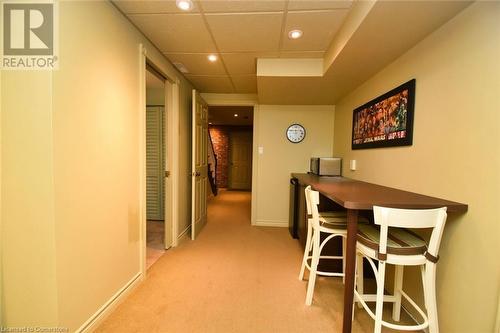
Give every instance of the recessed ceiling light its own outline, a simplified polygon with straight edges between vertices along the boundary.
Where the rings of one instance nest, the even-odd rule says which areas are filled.
[[[176,0],[176,4],[178,8],[184,11],[188,11],[192,9],[193,8],[193,4],[191,0]]]
[[[238,117],[238,114],[234,114],[234,117]]]
[[[294,29],[294,30],[289,31],[288,36],[290,39],[297,39],[301,37],[302,37],[303,33],[302,31],[298,29]]]
[[[208,55],[208,59],[210,62],[214,62],[217,61],[218,58],[217,55],[213,54],[209,54],[211,55]]]

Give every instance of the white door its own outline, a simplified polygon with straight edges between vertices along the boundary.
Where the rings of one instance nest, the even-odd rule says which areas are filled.
[[[148,106],[146,109],[146,202],[147,220],[164,220],[165,215],[164,210],[164,170],[165,164],[163,138],[164,123],[163,118],[164,108],[161,106]]]
[[[206,102],[202,99],[197,91],[193,89],[192,98],[192,187],[192,211],[191,236],[193,240],[195,239],[207,222],[207,199],[208,177],[208,106]]]
[[[229,180],[229,188],[233,189],[250,190],[252,181],[252,131],[243,131],[241,132],[232,132],[230,136],[230,157]]]

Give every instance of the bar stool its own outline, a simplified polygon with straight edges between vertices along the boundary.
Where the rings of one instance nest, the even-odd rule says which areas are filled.
[[[346,226],[347,218],[346,212],[318,212],[319,196],[319,192],[312,190],[310,186],[306,186],[305,193],[308,221],[308,227],[305,248],[300,272],[299,279],[303,280],[305,268],[310,270],[306,298],[306,305],[311,305],[312,301],[316,275],[344,277],[345,265],[345,239],[347,236]],[[327,242],[336,237],[342,237],[342,256],[322,256],[321,252]],[[343,266],[342,273],[332,272],[318,271],[317,267],[320,259],[327,259],[342,260]],[[329,235],[321,242],[320,237],[322,232]],[[360,218],[366,223],[367,219]],[[312,255],[308,254],[312,251]],[[310,265],[308,261],[312,261]]]
[[[358,225],[357,250],[358,255],[357,266],[357,285],[354,292],[354,297],[375,321],[374,333],[380,333],[383,326],[393,329],[409,331],[429,328],[429,333],[439,333],[435,286],[436,272],[436,264],[439,258],[438,253],[442,235],[446,220],[446,207],[435,209],[416,210],[398,209],[374,206],[374,222],[381,228],[371,225]],[[422,277],[426,314],[403,290],[403,272],[404,266],[420,266]],[[399,322],[402,296],[417,310],[424,322],[416,325],[403,325],[391,323],[382,320],[383,302],[394,302],[392,317],[394,321]],[[362,279],[360,272],[363,256],[367,259],[375,274],[377,286],[377,293],[373,295],[364,294],[360,283]],[[387,264],[395,264],[394,295],[384,295],[385,268]],[[433,228],[430,239],[428,244],[422,239],[411,231],[403,228]],[[366,302],[376,302],[375,313],[367,306]],[[378,260],[378,268],[375,264],[374,260]]]

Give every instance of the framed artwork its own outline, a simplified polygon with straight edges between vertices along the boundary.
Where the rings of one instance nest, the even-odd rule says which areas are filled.
[[[359,149],[384,147],[405,146],[412,145],[415,92],[415,78],[357,108],[353,112],[352,143],[352,149]]]

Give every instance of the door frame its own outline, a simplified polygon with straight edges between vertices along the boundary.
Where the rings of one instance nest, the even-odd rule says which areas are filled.
[[[252,151],[252,177],[251,200],[251,225],[255,227],[257,216],[257,200],[256,195],[258,172],[257,165],[258,167],[258,147],[259,129],[258,125],[259,113],[259,109],[258,98],[256,94],[228,94],[206,93],[200,93],[209,106],[253,106],[253,128]]]
[[[177,126],[179,122],[179,106],[180,82],[178,78],[174,78],[163,70],[161,66],[154,61],[153,57],[147,57],[147,50],[142,43],[139,46],[139,104],[138,108],[139,118],[139,203],[139,210],[140,238],[139,243],[140,251],[140,256],[139,260],[142,277],[144,278],[146,274],[146,235],[147,218],[146,213],[146,105],[146,63],[152,67],[165,78],[165,102],[164,121],[166,121],[164,140],[166,140],[165,148],[166,160],[166,167],[170,173],[169,177],[165,177],[165,200],[164,204],[165,220],[165,248],[174,247],[178,245],[178,202],[179,176],[179,127]]]

